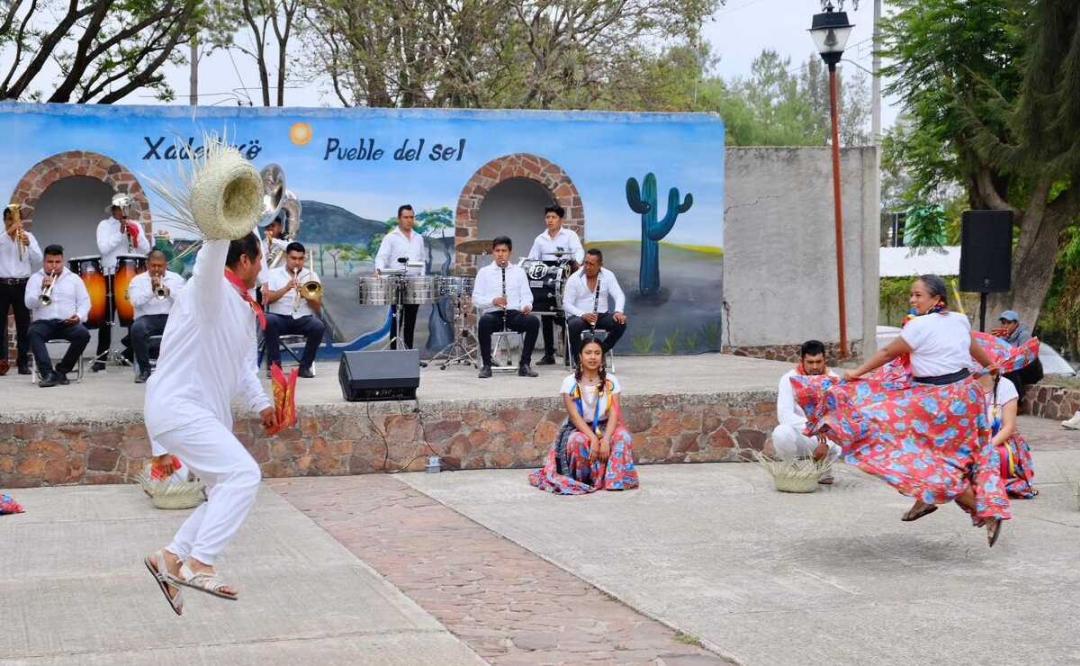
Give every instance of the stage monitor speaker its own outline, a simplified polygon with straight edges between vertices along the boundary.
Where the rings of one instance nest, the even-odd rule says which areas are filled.
[[[384,350],[374,351],[343,352],[339,368],[339,379],[344,399],[348,401],[405,400],[415,399],[419,381],[419,350]]]
[[[1011,273],[1013,217],[1011,211],[983,210],[971,210],[963,212],[960,266],[960,291],[982,293],[1008,292],[1011,287]]]

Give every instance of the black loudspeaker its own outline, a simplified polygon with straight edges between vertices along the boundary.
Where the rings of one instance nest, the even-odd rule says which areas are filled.
[[[419,350],[384,350],[372,351],[346,352],[342,354],[339,369],[339,379],[344,399],[348,401],[405,400],[415,399],[419,381]]]
[[[1011,288],[1011,271],[1013,214],[1009,211],[983,210],[971,210],[963,212],[959,285],[960,291],[983,293],[1008,292]]]

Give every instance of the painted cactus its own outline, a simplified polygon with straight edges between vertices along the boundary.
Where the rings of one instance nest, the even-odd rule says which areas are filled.
[[[669,190],[667,211],[663,219],[658,221],[658,206],[656,177],[650,171],[643,180],[643,186],[639,187],[637,180],[632,177],[627,180],[626,193],[628,204],[633,211],[641,215],[642,231],[639,278],[639,289],[641,293],[648,294],[658,292],[660,288],[659,265],[659,242],[671,231],[679,215],[688,211],[693,203],[692,194],[688,193],[681,205],[679,189],[674,187]]]

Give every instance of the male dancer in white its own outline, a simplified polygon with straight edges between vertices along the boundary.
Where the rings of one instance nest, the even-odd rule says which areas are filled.
[[[261,269],[259,237],[251,234],[234,241],[206,240],[198,255],[192,279],[177,298],[165,329],[158,367],[147,383],[145,417],[150,438],[189,466],[206,484],[208,501],[189,516],[168,546],[148,557],[146,562],[176,612],[180,614],[177,583],[229,599],[237,599],[237,590],[223,583],[213,568],[216,558],[235,535],[253,505],[261,479],[261,469],[232,432],[231,400],[239,396],[250,410],[259,413],[264,428],[272,428],[277,424],[274,410],[257,377],[255,321],[265,322],[262,312],[249,296]]]

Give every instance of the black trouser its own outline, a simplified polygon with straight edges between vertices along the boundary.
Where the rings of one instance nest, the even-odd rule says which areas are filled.
[[[28,365],[30,345],[29,347],[28,331],[30,324],[30,312],[24,301],[25,290],[28,278],[11,279],[5,278],[0,278],[0,354],[0,358],[6,358],[8,348],[7,329],[7,315],[9,308],[13,311],[16,328],[17,352],[17,365],[22,368]]]
[[[625,332],[626,326],[617,322],[614,317],[613,313],[600,313],[595,328],[607,331],[607,336],[601,344],[605,352],[610,351]],[[570,316],[567,323],[569,332],[572,359],[574,364],[578,364],[581,346],[581,333],[591,327],[583,318],[577,316]]]
[[[492,333],[496,331],[508,330],[524,334],[520,364],[527,365],[531,363],[531,358],[540,326],[537,316],[524,314],[516,310],[506,310],[505,315],[505,330],[503,327],[504,315],[502,311],[488,312],[479,318],[478,333],[482,362],[484,366],[491,366],[491,341]]]
[[[149,338],[163,334],[168,318],[168,314],[160,314],[156,315],[145,315],[137,318],[132,325],[130,335],[136,363],[139,371],[148,373],[150,369],[150,351]]]
[[[281,350],[280,345],[280,335],[303,335],[306,339],[306,343],[303,356],[300,362],[301,368],[310,368],[314,361],[325,332],[325,325],[319,317],[311,315],[304,316],[299,318],[273,313],[266,313],[267,325],[265,332],[265,348],[268,361],[268,367],[276,363],[280,365]]]
[[[541,316],[542,326],[542,333],[544,345],[544,356],[554,356],[555,352],[554,337],[554,326],[559,317],[557,316]]]
[[[30,344],[40,377],[46,378],[53,373],[53,367],[46,345],[47,340],[62,339],[70,342],[69,347],[62,360],[56,366],[55,370],[60,373],[66,373],[72,371],[89,342],[90,333],[82,323],[68,325],[58,319],[34,321],[30,326],[28,335]]]
[[[402,306],[403,310],[403,332],[405,347],[409,349],[414,349],[414,332],[418,311],[420,306],[417,304],[406,304]],[[391,306],[391,321],[390,344],[390,349],[397,349],[398,306]]]

